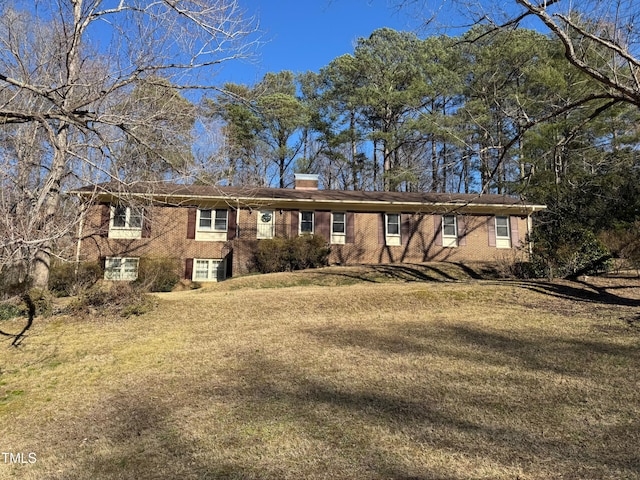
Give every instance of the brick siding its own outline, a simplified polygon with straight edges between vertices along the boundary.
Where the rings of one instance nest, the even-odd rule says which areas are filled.
[[[405,213],[401,215],[402,246],[384,245],[384,212],[356,212],[350,217],[353,221],[353,243],[341,245],[331,245],[330,264],[394,263],[402,262],[449,261],[457,262],[474,261],[492,262],[506,258],[526,258],[527,216],[513,217],[511,228],[518,231],[519,245],[513,248],[498,248],[490,245],[490,231],[494,228],[493,215],[458,215],[459,240],[457,247],[444,247],[438,239],[437,228],[440,217],[429,213],[419,214]],[[252,253],[258,241],[256,237],[258,210],[241,209],[237,223],[240,236],[224,241],[199,241],[188,238],[189,207],[153,206],[145,208],[146,225],[144,238],[134,239],[113,239],[106,236],[105,218],[108,218],[108,205],[97,204],[90,207],[85,218],[85,236],[82,240],[81,256],[83,260],[94,261],[108,256],[129,257],[152,256],[178,258],[183,266],[183,275],[187,259],[193,258],[216,259],[227,259],[230,273],[234,275],[246,273],[250,270]],[[274,209],[275,236],[290,236],[296,234],[299,211]],[[229,208],[229,227],[234,228],[236,211]],[[316,230],[328,231],[326,225],[321,228],[316,225]],[[326,219],[331,216],[315,216]],[[228,208],[218,204],[217,208]]]

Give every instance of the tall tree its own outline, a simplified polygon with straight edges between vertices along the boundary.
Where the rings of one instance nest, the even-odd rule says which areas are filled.
[[[74,169],[81,163],[86,171],[105,178],[110,170],[109,161],[123,142],[142,144],[151,139],[145,134],[139,136],[141,118],[132,110],[125,116],[121,107],[136,85],[151,76],[166,78],[176,88],[208,88],[211,75],[220,63],[245,53],[253,26],[244,19],[236,0],[186,0],[182,1],[122,0],[118,2],[95,0],[19,1],[0,4],[0,128],[7,134],[17,128],[30,126],[42,154],[37,158],[31,157],[32,177],[39,180],[30,184],[29,222],[17,216],[11,205],[5,217],[15,235],[11,240],[0,239],[0,265],[11,263],[25,264],[36,286],[46,288],[54,240],[61,232],[61,225],[56,222],[63,195],[63,182],[81,171]],[[3,180],[17,198],[25,194],[17,176],[10,175]],[[17,173],[24,169],[24,158],[14,157],[7,160]],[[7,158],[10,150],[2,152]]]

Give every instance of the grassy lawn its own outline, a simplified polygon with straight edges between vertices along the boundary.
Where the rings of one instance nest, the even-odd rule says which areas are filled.
[[[400,270],[380,269],[336,269],[235,279],[201,290],[157,295],[157,309],[141,317],[78,319],[66,317],[39,319],[19,350],[0,344],[0,452],[35,453],[37,462],[10,466],[0,453],[0,478],[55,479],[640,479],[640,282],[635,279],[588,279],[588,283],[566,282],[547,283],[476,280],[452,281],[456,274],[439,267]]]

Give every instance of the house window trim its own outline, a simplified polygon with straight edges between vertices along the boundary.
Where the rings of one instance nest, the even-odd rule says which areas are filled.
[[[228,231],[229,219],[229,213],[227,209],[202,208],[198,208],[196,218],[196,230],[201,232],[212,233],[225,233]],[[209,228],[201,226],[201,215],[202,211],[208,211],[212,212],[210,220],[211,220],[211,227]],[[224,212],[225,215],[224,219],[225,225],[224,229],[216,229],[216,223],[219,219],[217,217],[218,212]]]
[[[304,211],[300,211],[299,214],[298,231],[299,235],[313,235],[315,232],[315,212],[306,210]],[[303,214],[305,214],[306,213],[310,213],[311,215],[311,231],[304,231],[302,230],[303,220]]]
[[[218,242],[227,241],[229,224],[229,211],[226,209],[204,208],[199,208],[196,210],[195,231],[195,241],[201,241]],[[201,215],[202,211],[208,211],[212,212],[211,217],[211,228],[201,227]],[[225,212],[225,229],[223,230],[215,228],[216,218],[217,212]]]
[[[458,247],[458,221],[456,215],[442,215],[441,221],[442,243],[443,247],[453,248]],[[452,218],[453,222],[454,234],[446,234],[445,221],[448,218]],[[450,224],[446,226],[451,226]]]
[[[386,245],[393,246],[401,246],[402,218],[400,213],[385,213],[385,241]],[[389,233],[389,216],[396,216],[398,220],[397,221],[397,233]]]
[[[218,268],[225,272],[226,270],[226,263],[225,259],[217,258],[193,258],[193,265],[192,276],[191,280],[194,282],[217,282],[226,278],[226,276],[223,272],[223,278],[218,280],[218,274],[217,276]],[[197,266],[199,262],[208,262],[207,270],[207,274],[208,278],[205,279],[197,277],[198,270]],[[216,263],[219,265],[213,270],[213,264]]]
[[[104,280],[111,281],[133,281],[137,280],[139,272],[139,257],[106,257],[105,259]],[[114,269],[109,264],[116,260],[120,260],[120,278],[109,278],[109,272]],[[125,276],[125,265],[127,261],[135,261],[135,272],[130,278]]]
[[[511,233],[510,216],[500,215],[496,215],[494,220],[495,226],[496,248],[503,249],[507,249],[511,248],[511,239],[512,235]],[[498,219],[505,219],[506,223],[507,235],[499,235],[498,228],[499,230]],[[504,224],[499,227],[504,229]]]
[[[144,222],[144,211],[142,207],[136,207],[119,204],[111,204],[110,209],[109,229],[108,238],[124,239],[138,239],[142,238],[142,234]],[[116,208],[125,208],[125,226],[115,226],[116,212]],[[131,226],[132,213],[134,210],[138,210],[140,219],[140,226]]]
[[[337,211],[335,212],[331,212],[331,232],[330,232],[332,244],[346,244],[347,220],[347,212]],[[343,226],[343,232],[334,232],[334,223],[341,223]],[[335,222],[335,217],[336,214],[344,216],[341,222]]]

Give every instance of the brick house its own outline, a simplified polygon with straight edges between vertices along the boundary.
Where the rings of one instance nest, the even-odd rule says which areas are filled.
[[[125,189],[108,184],[72,191],[89,204],[80,226],[78,250],[81,260],[103,260],[106,279],[136,279],[139,258],[145,256],[169,257],[178,259],[185,279],[200,281],[216,281],[250,271],[255,246],[263,239],[311,234],[322,236],[330,245],[329,264],[415,263],[429,261],[494,261],[506,255],[525,259],[530,249],[527,239],[532,227],[532,214],[545,206],[527,204],[516,198],[499,195],[318,190],[318,177],[314,175],[296,175],[295,189],[285,189],[250,187],[220,187],[158,183],[135,184]]]

